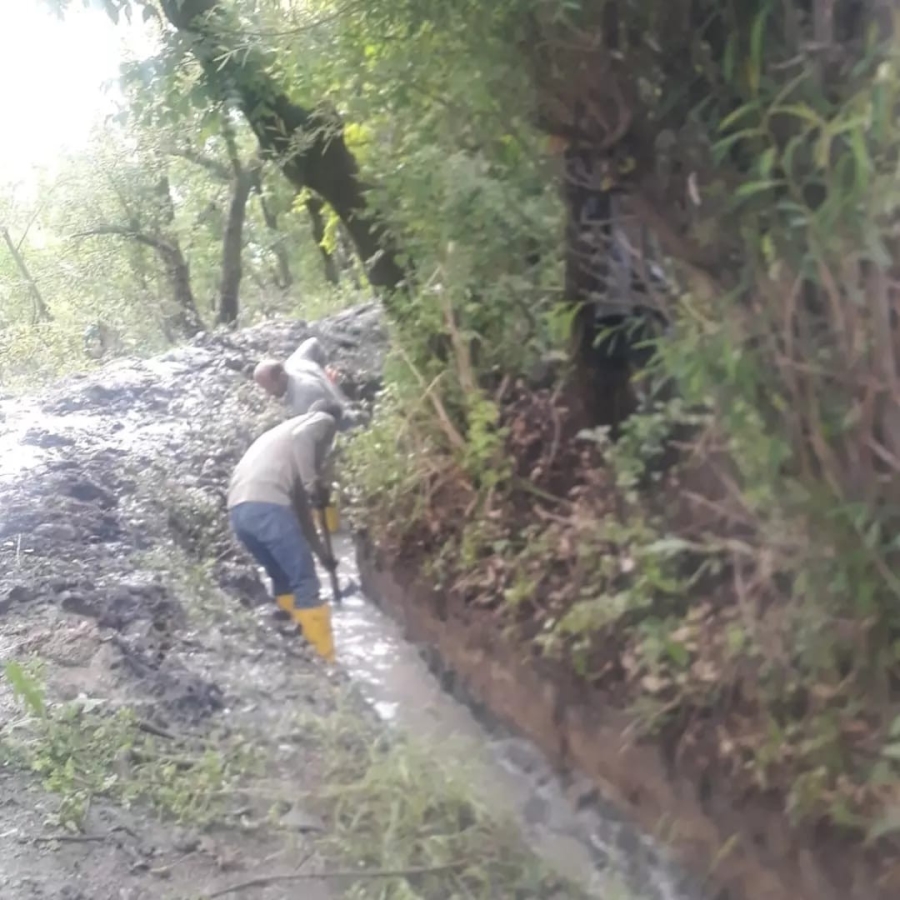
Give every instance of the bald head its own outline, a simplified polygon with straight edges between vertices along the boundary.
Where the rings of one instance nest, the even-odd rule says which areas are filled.
[[[286,393],[288,386],[288,378],[283,363],[273,359],[267,359],[262,361],[255,367],[253,376],[256,383],[269,394],[280,398]]]

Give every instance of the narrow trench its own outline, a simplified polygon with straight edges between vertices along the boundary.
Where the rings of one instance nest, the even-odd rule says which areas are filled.
[[[552,771],[539,750],[527,741],[482,724],[465,703],[453,698],[430,670],[418,648],[404,638],[400,626],[361,594],[353,542],[345,533],[334,536],[334,550],[340,562],[339,574],[345,596],[333,615],[338,664],[344,668],[383,720],[425,742],[452,765],[464,759],[466,772],[481,798],[516,821],[532,848],[548,863],[583,884],[591,896],[608,900],[622,887],[628,900],[700,900],[700,891],[666,859],[664,851],[600,800],[580,801],[572,796],[585,795]]]

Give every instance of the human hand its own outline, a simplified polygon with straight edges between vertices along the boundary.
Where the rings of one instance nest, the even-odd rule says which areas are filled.
[[[312,507],[319,510],[323,510],[329,505],[330,497],[330,493],[327,487],[321,483],[317,482],[312,488],[309,495],[309,499]]]

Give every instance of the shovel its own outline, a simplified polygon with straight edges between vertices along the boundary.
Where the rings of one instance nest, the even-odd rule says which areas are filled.
[[[333,559],[335,559],[332,547],[330,530],[323,510],[319,521],[323,543],[328,554]],[[342,602],[341,593],[336,569],[331,569],[329,574],[335,605],[340,606]]]

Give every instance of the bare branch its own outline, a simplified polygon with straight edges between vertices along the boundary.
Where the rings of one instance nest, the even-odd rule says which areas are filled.
[[[174,250],[168,243],[157,237],[124,226],[110,225],[101,225],[94,228],[71,235],[71,239],[79,239],[94,236],[115,236],[130,239],[155,249],[161,253],[170,253]]]
[[[226,166],[213,158],[199,152],[191,148],[171,148],[166,151],[172,156],[184,159],[206,170],[217,178],[223,181],[228,181],[231,177],[231,173]]]

